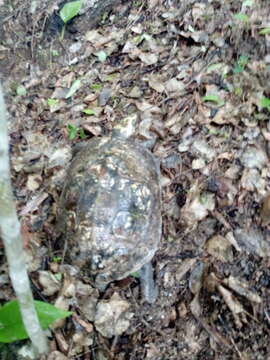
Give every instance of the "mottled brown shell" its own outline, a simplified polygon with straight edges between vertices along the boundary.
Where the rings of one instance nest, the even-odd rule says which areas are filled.
[[[138,270],[152,259],[157,249],[161,235],[160,185],[159,180],[159,169],[152,154],[142,146],[132,141],[118,138],[93,138],[75,157],[71,163],[61,197],[60,206],[60,221],[67,243],[67,253],[72,263],[78,266],[84,271],[94,276],[96,286],[102,289],[111,281],[121,279]]]

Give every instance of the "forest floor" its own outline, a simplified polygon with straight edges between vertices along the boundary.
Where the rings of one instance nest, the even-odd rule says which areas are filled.
[[[82,17],[76,17],[61,38],[54,22],[47,28],[53,11],[42,2],[34,11],[28,1],[13,0],[0,7],[0,67],[10,120],[12,178],[24,239],[35,298],[72,311],[74,315],[55,326],[50,335],[51,354],[48,359],[191,360],[263,360],[270,359],[270,153],[270,6],[268,0],[231,0],[227,1],[155,0],[124,1],[111,12],[104,14],[98,26],[92,30]],[[160,247],[153,260],[159,295],[154,305],[141,301],[138,278],[131,276],[110,286],[102,295],[82,278],[67,276],[63,249],[59,248],[55,234],[59,198],[74,144],[110,133],[115,121],[135,111],[140,118],[135,138],[146,142],[161,164],[163,234]],[[107,318],[104,328],[124,322],[125,331],[118,336],[112,327],[113,337],[104,337],[94,324],[96,304],[105,300],[118,315],[118,319]],[[2,253],[0,299],[2,303],[14,297],[7,275],[7,268]]]

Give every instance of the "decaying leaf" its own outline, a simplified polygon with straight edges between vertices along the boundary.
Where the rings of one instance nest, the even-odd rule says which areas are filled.
[[[268,194],[264,199],[262,203],[262,206],[260,212],[260,217],[262,221],[262,226],[266,226],[269,225],[270,221],[270,194]]]
[[[250,287],[248,283],[242,279],[236,278],[232,276],[228,276],[230,277],[221,281],[233,290],[238,294],[246,298],[251,302],[260,304],[262,301],[261,297],[257,294],[249,289],[249,287]]]
[[[240,159],[243,165],[248,168],[254,168],[261,169],[266,163],[268,159],[266,154],[264,150],[256,146],[247,146],[243,151],[241,155]]]
[[[206,242],[206,243],[205,247],[208,253],[212,255],[214,257],[223,262],[230,262],[233,260],[233,256],[230,242],[224,237],[220,235],[216,235],[212,237]]]
[[[202,193],[192,194],[192,190],[187,196],[187,200],[185,205],[184,206],[181,210],[181,216],[186,223],[190,226],[197,224],[197,222],[202,220],[208,215],[209,211],[213,211],[215,207],[215,201],[214,194],[207,192]]]
[[[242,322],[243,320],[247,324],[247,320],[245,316],[245,311],[241,303],[233,296],[231,292],[219,284],[217,287],[223,298],[225,302],[231,311],[234,317],[237,328],[242,326]],[[241,318],[240,319],[239,314],[243,314]]]
[[[126,331],[130,325],[130,321],[134,314],[128,310],[130,306],[128,302],[120,298],[120,296],[116,293],[114,293],[110,300],[101,300],[97,305],[95,317],[95,326],[98,331],[105,337],[110,338],[117,335],[120,335]]]
[[[249,253],[256,255],[257,255],[263,258],[269,256],[270,252],[270,246],[269,242],[265,236],[265,234],[259,229],[255,227],[251,227],[253,228],[247,229],[237,228],[234,232],[234,236],[238,244],[241,248]]]

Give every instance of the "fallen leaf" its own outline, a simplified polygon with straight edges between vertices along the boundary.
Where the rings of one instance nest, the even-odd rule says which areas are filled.
[[[152,65],[157,63],[158,61],[158,57],[157,55],[152,53],[148,53],[138,52],[137,56],[139,57],[141,61],[145,63],[147,65]]]
[[[223,262],[231,262],[233,259],[233,255],[231,245],[229,241],[224,237],[220,235],[216,235],[207,240],[207,241],[205,245],[206,251],[210,254],[215,258]]]
[[[262,206],[260,211],[260,215],[262,222],[262,226],[266,226],[269,225],[270,221],[270,194],[269,194],[263,199]]]

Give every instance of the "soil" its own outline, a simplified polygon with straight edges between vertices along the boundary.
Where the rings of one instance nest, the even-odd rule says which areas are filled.
[[[269,0],[223,1],[163,0],[123,1],[104,14],[95,28],[83,19],[85,15],[76,16],[61,35],[55,6],[45,2],[34,7],[35,2],[15,0],[0,4],[0,59],[1,79],[5,91],[10,123],[10,143],[13,186],[22,227],[35,299],[39,299],[73,311],[72,316],[51,330],[49,359],[81,359],[230,360],[270,360],[269,336],[270,332],[270,161],[270,30],[269,26],[270,10]],[[99,293],[85,277],[74,276],[58,240],[57,228],[57,209],[65,175],[74,147],[92,138],[109,134],[118,119],[135,112],[140,116],[135,136],[149,147],[161,164],[163,219],[163,233],[160,247],[153,260],[159,292],[158,300],[152,306],[142,301],[136,275],[111,284],[104,293]],[[109,337],[104,336],[95,322],[96,304],[112,300],[131,314],[126,320],[126,329]],[[14,297],[7,275],[7,268],[2,254],[0,299],[2,303]],[[79,292],[79,287],[90,291],[87,296]],[[87,305],[94,314],[84,312]],[[49,279],[57,277],[57,286]],[[109,319],[105,326],[111,326]]]

